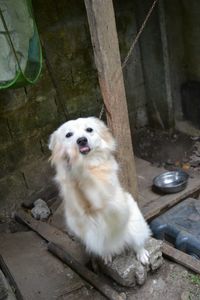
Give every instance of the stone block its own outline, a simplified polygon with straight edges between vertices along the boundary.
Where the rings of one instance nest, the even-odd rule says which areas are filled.
[[[163,261],[162,253],[161,249],[162,241],[154,239],[155,238],[150,238],[146,246],[147,251],[148,250],[150,257],[149,259],[150,263],[150,269],[153,271],[157,269],[162,265]]]
[[[57,118],[58,118],[57,113],[57,105],[56,105],[54,96],[53,95],[50,97],[48,97],[45,101],[29,103],[21,110],[19,110],[15,111],[15,113],[8,117],[9,126],[12,133],[14,139],[16,140],[20,137],[24,137],[28,136],[29,137],[38,134],[38,131],[42,129],[45,126],[49,124]]]
[[[15,111],[16,110],[23,107],[27,102],[28,101],[24,88],[19,88],[21,89],[4,90],[0,91],[0,114],[4,113],[3,114]]]
[[[100,261],[99,264],[102,271],[113,279],[119,284],[123,286],[129,287],[133,287],[137,284],[139,285],[143,285],[147,279],[147,275],[149,271],[153,271],[157,269],[161,266],[163,262],[161,248],[161,242],[152,238],[147,242],[146,248],[149,252],[150,257],[149,260],[149,265],[147,266],[142,265],[137,259],[134,252],[132,250],[128,250],[124,253],[120,255],[113,258],[112,262],[106,263]]]

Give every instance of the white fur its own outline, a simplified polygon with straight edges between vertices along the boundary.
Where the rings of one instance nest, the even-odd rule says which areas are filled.
[[[118,179],[118,165],[114,157],[113,153],[116,147],[115,142],[109,130],[102,121],[93,117],[88,118],[80,118],[76,120],[68,121],[61,126],[51,135],[49,147],[52,151],[52,155],[51,160],[56,169],[56,180],[59,186],[61,194],[65,204],[65,212],[67,224],[72,232],[81,239],[89,252],[108,260],[114,255],[122,252],[127,247],[134,249],[138,259],[144,264],[148,263],[148,252],[144,249],[145,243],[150,235],[150,230],[141,213],[136,202],[134,200],[131,195],[123,190]],[[90,149],[89,153],[84,155],[79,152],[79,148],[77,144],[77,139],[83,136],[87,138]],[[68,132],[74,133],[71,137],[65,137]],[[87,132],[85,128],[92,128],[93,132]]]

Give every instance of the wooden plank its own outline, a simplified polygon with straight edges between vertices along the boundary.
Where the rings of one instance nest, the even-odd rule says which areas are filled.
[[[37,220],[33,219],[29,214],[21,210],[20,210],[16,212],[15,217],[17,220],[24,223],[48,242],[53,242],[63,247],[69,253],[75,257],[79,262],[79,263],[84,264],[88,263],[89,259],[88,255],[86,253],[83,248],[82,244],[81,244],[76,241],[71,239],[67,234],[56,228],[47,223]]]
[[[188,184],[185,190],[175,194],[169,194],[161,196],[158,198],[152,201],[146,205],[143,205],[143,207],[141,207],[142,212],[145,218],[148,220],[158,215],[164,210],[173,206],[194,193],[200,190],[200,179],[198,178],[191,178],[188,180]]]
[[[163,168],[159,168],[144,160],[136,157],[136,167],[138,180],[139,194],[139,205],[141,209],[143,214],[147,220],[151,219],[155,217],[168,208],[170,208],[189,196],[193,195],[196,192],[200,191],[200,177],[198,176],[194,178],[189,178],[187,186],[184,190],[178,193],[170,194],[165,194],[161,195],[157,193],[152,190],[153,178],[163,172],[168,171]]]
[[[200,274],[200,261],[185,253],[171,246],[165,242],[163,242],[162,249],[163,255],[168,258],[176,262],[193,271],[196,273]]]
[[[151,163],[139,158],[135,158],[137,175],[138,181],[138,189],[140,194],[143,194],[143,191],[146,189],[150,190],[152,186],[153,180],[154,177],[166,171],[166,169],[152,165]],[[156,195],[155,193],[155,199],[156,197],[157,193]]]
[[[61,247],[53,243],[49,243],[48,246],[48,250],[58,257],[59,258],[64,262],[73,270],[100,292],[103,295],[108,299],[113,300],[123,300],[123,299],[120,294],[116,291],[110,286],[103,282],[98,275],[94,273],[87,268],[82,265],[70,255]]]
[[[127,106],[121,63],[116,25],[112,0],[103,1],[89,0],[85,0],[85,4],[86,8],[93,47],[101,91],[106,109],[107,121],[118,143],[118,152],[117,157],[120,163],[120,180],[125,188],[137,199],[137,181],[130,129]]]
[[[3,258],[1,254],[0,257],[0,269],[2,270],[14,292],[17,300],[22,300],[24,299],[14,278],[8,267]]]
[[[39,300],[62,299],[63,294],[66,298],[67,294],[80,289],[85,286],[85,282],[74,272],[67,266],[47,251],[47,243],[42,239],[33,231],[29,231],[25,232],[20,232],[8,234],[0,234],[0,252],[21,293],[24,300]]]

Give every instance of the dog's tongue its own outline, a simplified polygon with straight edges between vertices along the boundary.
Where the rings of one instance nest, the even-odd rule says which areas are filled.
[[[82,154],[87,154],[90,150],[91,149],[87,146],[81,146],[79,149]]]

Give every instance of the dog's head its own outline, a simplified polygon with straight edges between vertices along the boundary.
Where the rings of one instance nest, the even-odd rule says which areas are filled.
[[[89,117],[87,118],[80,118],[76,120],[72,120],[67,122],[62,125],[51,135],[49,144],[49,148],[52,152],[52,163],[54,163],[58,160],[68,157],[70,160],[70,153],[73,153],[75,151],[81,155],[87,156],[96,151],[110,152],[110,153],[115,151],[115,141],[110,131],[104,123],[98,119],[94,117]]]

